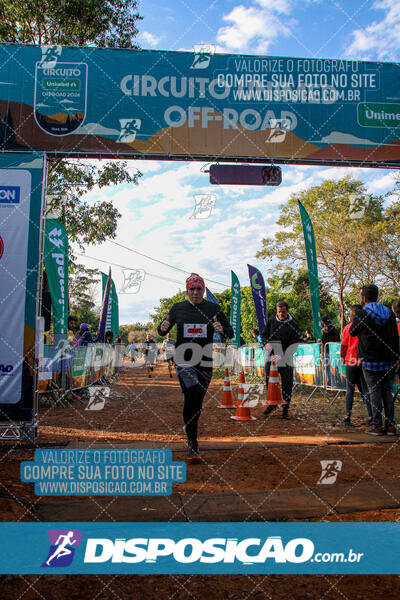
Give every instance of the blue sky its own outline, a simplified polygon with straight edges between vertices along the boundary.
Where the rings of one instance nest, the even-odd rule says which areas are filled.
[[[104,190],[94,190],[88,198],[92,201],[110,197],[123,216],[119,224],[116,242],[187,272],[196,271],[208,279],[211,291],[218,292],[230,283],[230,269],[234,269],[243,285],[248,285],[247,263],[258,266],[266,276],[269,265],[254,258],[263,237],[274,234],[280,206],[291,194],[320,183],[325,179],[337,179],[347,174],[362,180],[370,193],[383,194],[393,189],[393,172],[381,169],[295,166],[282,166],[283,182],[278,188],[226,186],[210,186],[207,173],[201,172],[206,163],[193,162],[129,161],[130,169],[138,168],[144,173],[138,187],[124,185]],[[138,40],[142,48],[173,50],[191,50],[195,44],[213,44],[218,52],[283,56],[399,61],[400,35],[400,4],[386,0],[337,2],[329,0],[259,0],[247,1],[223,0],[211,2],[180,0],[168,1],[142,0],[138,10],[144,18],[139,24],[140,33]],[[120,294],[120,323],[146,322],[160,298],[169,296],[184,288],[185,274],[108,242],[99,246],[86,247],[86,255],[97,259],[79,258],[84,265],[107,271],[110,262],[121,266],[112,268],[117,290],[123,287],[123,267],[145,270],[145,278],[136,294]],[[195,196],[210,196],[214,204],[207,219],[193,219]]]

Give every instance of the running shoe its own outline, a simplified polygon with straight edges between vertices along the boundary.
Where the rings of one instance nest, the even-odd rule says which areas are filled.
[[[196,442],[188,442],[188,444],[187,457],[190,462],[199,462],[201,459],[199,451],[198,443]]]
[[[284,406],[282,412],[281,418],[284,419],[289,419],[289,408],[288,406]]]
[[[277,406],[275,405],[269,405],[263,412],[264,415],[267,415],[271,413],[277,409]]]
[[[392,436],[396,436],[398,434],[397,430],[395,426],[393,426],[385,428],[385,431],[386,435]]]
[[[383,428],[381,427],[372,427],[367,431],[367,435],[368,434],[376,436],[380,436],[385,435],[385,432]]]

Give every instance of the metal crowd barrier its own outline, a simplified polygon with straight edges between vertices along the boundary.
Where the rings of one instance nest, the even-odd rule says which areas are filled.
[[[341,359],[340,352],[341,344],[337,342],[330,342],[323,347],[322,343],[299,344],[293,356],[294,380],[295,385],[309,386],[313,388],[309,398],[319,389],[336,392],[332,404],[340,394],[346,391],[346,383],[345,366]],[[266,353],[265,349],[256,345],[247,345],[236,350],[236,369],[232,372],[237,373],[237,369],[242,370],[247,374],[263,377],[266,358]],[[396,373],[393,383],[393,392],[395,396],[400,396],[400,374]]]
[[[44,345],[43,354],[39,359],[38,396],[48,397],[58,404],[65,406],[69,399],[74,398],[83,403],[78,392],[96,384],[105,384],[118,376],[122,362],[123,356],[126,350],[124,345],[96,344],[78,347],[72,347],[67,344],[53,345]]]

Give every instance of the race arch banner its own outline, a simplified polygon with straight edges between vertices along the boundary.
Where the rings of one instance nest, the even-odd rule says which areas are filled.
[[[0,158],[0,238],[1,242],[0,263],[0,337],[0,421],[21,420],[28,421],[33,417],[34,401],[35,340],[38,280],[40,259],[41,221],[44,163],[45,157],[33,154],[1,153]]]
[[[0,46],[0,137],[4,149],[13,151],[40,150],[50,154],[90,156],[105,155],[128,157],[197,160],[269,161],[319,165],[326,164],[395,167],[400,165],[400,104],[398,88],[400,65],[392,63],[218,54],[209,51],[185,52],[150,50],[108,49],[50,46],[28,46],[5,44]]]

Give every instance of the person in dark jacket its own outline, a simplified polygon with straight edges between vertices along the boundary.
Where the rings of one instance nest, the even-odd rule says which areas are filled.
[[[361,303],[363,308],[357,311],[349,331],[351,336],[358,336],[359,341],[358,345],[357,356],[361,361],[365,380],[369,391],[373,420],[373,427],[367,431],[373,435],[397,435],[394,417],[394,401],[392,393],[392,381],[399,358],[399,339],[394,312],[377,301],[379,292],[377,285],[372,284],[361,287]],[[382,412],[382,404],[385,411],[385,425],[383,429]]]
[[[287,419],[289,415],[289,409],[293,385],[293,357],[300,339],[300,334],[298,326],[294,319],[289,313],[289,307],[286,301],[279,301],[276,306],[277,314],[268,320],[262,334],[262,339],[267,351],[267,360],[265,368],[267,388],[269,379],[270,365],[270,358],[271,354],[275,354],[278,359],[278,371],[281,377],[282,387],[282,394],[283,400],[287,402],[283,407],[282,418]],[[264,415],[268,415],[278,407],[269,405],[264,411]]]
[[[83,323],[80,325],[79,334],[79,341],[78,339],[79,346],[88,346],[88,344],[92,344],[94,341],[93,336],[89,329],[89,325],[87,323]]]
[[[203,400],[212,377],[212,369],[213,335],[215,331],[229,338],[233,338],[233,329],[219,305],[204,299],[205,285],[203,278],[193,272],[186,282],[188,300],[174,304],[166,317],[158,327],[158,333],[164,337],[176,323],[177,331],[174,360],[177,376],[184,396],[183,417],[188,446],[187,456],[190,461],[198,461],[200,457],[197,438],[198,428],[198,421],[201,413]]]
[[[331,342],[340,342],[340,335],[337,329],[333,325],[331,321],[328,316],[322,316],[321,321],[322,326],[321,333],[322,333],[321,340],[324,345]]]

